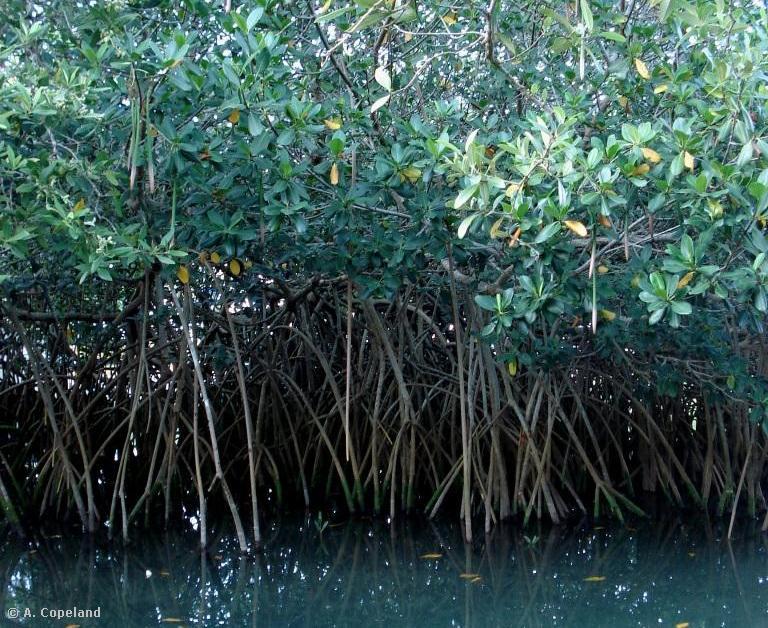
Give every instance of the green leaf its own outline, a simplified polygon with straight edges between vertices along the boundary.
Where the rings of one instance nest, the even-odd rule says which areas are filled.
[[[534,241],[537,245],[545,242],[558,233],[561,229],[561,222],[553,222],[548,225],[541,230],[537,235]]]
[[[467,232],[474,221],[480,214],[475,213],[467,216],[463,219],[458,228],[457,234],[460,239],[464,238]]]
[[[589,5],[589,0],[580,0],[581,15],[585,25],[588,31],[592,31],[594,27],[594,23],[593,16],[591,9]]]
[[[454,201],[453,206],[455,210],[460,208],[475,195],[479,188],[479,184],[475,184],[461,190]]]

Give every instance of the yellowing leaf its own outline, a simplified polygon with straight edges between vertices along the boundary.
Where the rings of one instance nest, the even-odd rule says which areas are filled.
[[[474,584],[478,583],[482,581],[482,577],[478,576],[476,577],[471,579],[470,582]]]
[[[689,622],[680,622],[675,625],[675,628],[689,628],[690,625]]]
[[[695,165],[695,161],[693,155],[686,151],[684,153],[684,166],[693,172]]]
[[[601,582],[605,580],[605,576],[589,576],[585,578],[584,579],[585,582]]]
[[[619,103],[621,107],[626,109],[628,105],[629,102],[627,97],[622,95],[623,96],[619,96]]]
[[[213,252],[210,256],[211,261],[215,264],[219,264],[221,262],[221,258],[220,256],[217,252]]]
[[[64,627],[67,628],[80,628],[81,625],[79,624],[68,624]]]
[[[514,358],[508,362],[507,367],[509,374],[514,377],[517,374],[518,366],[517,360],[518,359]]]
[[[661,162],[661,157],[659,153],[652,149],[647,147],[643,147],[642,151],[644,158],[654,164]]]
[[[503,217],[495,221],[490,230],[489,234],[491,238],[497,238],[501,233],[501,226],[503,222],[504,218]]]
[[[679,280],[677,284],[677,289],[682,288],[688,285],[694,277],[696,272],[690,271]]]
[[[411,41],[413,38],[413,33],[409,31],[404,34],[404,40],[406,43]]]
[[[609,268],[607,266],[603,265],[599,265],[597,268],[598,273],[601,274],[605,274],[609,272]]]
[[[85,208],[85,200],[82,198],[80,198],[75,205],[73,209],[76,212],[80,211]]]
[[[577,235],[581,237],[585,237],[588,235],[588,231],[585,225],[579,221],[565,220],[563,222],[567,228]]]
[[[176,274],[181,283],[185,285],[188,284],[190,277],[189,271],[187,267],[181,264],[177,270]]]
[[[607,321],[613,321],[616,317],[616,313],[610,310],[605,309],[601,309],[603,310],[600,310],[600,314],[603,319]]]
[[[442,558],[442,553],[426,553],[422,555],[421,554],[420,558],[426,560],[430,560]]]
[[[227,119],[230,123],[234,125],[238,123],[240,118],[240,112],[238,109],[234,109],[229,115]]]
[[[413,166],[411,166],[404,169],[400,172],[401,181],[408,180],[411,184],[415,184],[421,176],[421,170]]]
[[[371,115],[377,111],[388,103],[390,99],[390,94],[388,94],[382,97],[381,97],[374,102],[371,107]]]
[[[341,119],[337,118],[324,119],[324,124],[328,130],[337,130],[341,128]]]
[[[634,62],[635,63],[635,67],[638,73],[642,78],[646,80],[650,79],[650,73],[646,64],[640,58],[636,58]]]
[[[455,24],[458,20],[458,16],[456,12],[453,11],[446,14],[442,17],[443,22],[448,26]]]
[[[318,9],[317,14],[320,15],[324,14],[330,7],[332,3],[332,0],[326,0],[326,2]]]
[[[665,84],[661,84],[654,89],[654,94],[660,94],[665,92],[668,90],[668,86]]]
[[[240,262],[236,259],[232,259],[229,263],[229,269],[232,275],[236,277],[241,274],[242,268]]]
[[[339,171],[338,166],[335,161],[332,165],[330,172],[330,183],[334,186],[338,185],[339,181]]]
[[[598,214],[598,215],[597,219],[600,225],[606,228],[611,228],[612,224],[609,218],[606,216],[602,214]]]
[[[461,573],[459,578],[470,580],[480,577],[479,574],[473,573]]]
[[[386,91],[391,91],[391,78],[387,70],[383,67],[380,66],[376,68],[374,74],[374,78]]]
[[[522,184],[518,182],[513,182],[508,185],[505,191],[505,195],[510,198],[511,198],[522,188]]]
[[[632,176],[641,176],[647,174],[650,170],[650,166],[646,162],[635,167],[632,172]]]

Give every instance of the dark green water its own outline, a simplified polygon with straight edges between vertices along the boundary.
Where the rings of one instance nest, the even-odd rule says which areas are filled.
[[[615,527],[574,530],[551,529],[526,538],[517,530],[500,528],[468,549],[458,538],[458,526],[418,524],[389,528],[381,524],[363,521],[327,527],[321,538],[312,521],[275,524],[267,531],[265,552],[256,559],[240,559],[234,540],[227,534],[216,539],[209,558],[201,558],[192,535],[139,535],[129,549],[79,539],[49,538],[38,543],[0,542],[1,603],[3,610],[28,608],[38,616],[7,625],[132,627],[137,626],[351,626],[482,627],[499,626],[675,626],[687,622],[691,628],[722,626],[768,626],[768,536],[742,526],[737,539],[726,544],[720,530],[688,527],[673,521],[630,528]],[[41,619],[42,609],[72,609],[100,609],[101,619]],[[479,574],[470,580],[461,574]]]

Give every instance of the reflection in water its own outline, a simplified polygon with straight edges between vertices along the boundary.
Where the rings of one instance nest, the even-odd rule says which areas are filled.
[[[264,553],[256,558],[241,558],[234,537],[220,535],[207,557],[195,550],[195,538],[179,534],[147,536],[128,548],[103,545],[87,540],[49,538],[36,543],[0,542],[0,607],[31,608],[101,608],[101,620],[27,620],[21,625],[142,626],[164,625],[219,626],[436,626],[644,626],[768,626],[768,539],[756,531],[743,530],[742,538],[727,544],[712,529],[696,530],[672,521],[633,528],[614,527],[575,531],[554,528],[523,536],[518,530],[500,527],[472,548],[463,545],[456,526],[413,525],[391,529],[379,523],[364,521],[329,527],[321,534],[310,521],[273,524]]]

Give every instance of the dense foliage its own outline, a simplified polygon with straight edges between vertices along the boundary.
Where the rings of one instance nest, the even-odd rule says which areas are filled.
[[[4,342],[24,348],[1,364],[10,399],[23,381],[52,382],[48,411],[75,426],[93,410],[80,397],[93,370],[121,371],[139,398],[169,384],[151,368],[114,360],[123,349],[142,365],[148,351],[161,351],[160,363],[186,362],[167,353],[173,334],[186,341],[196,370],[194,411],[205,364],[218,373],[209,383],[222,386],[228,372],[247,399],[265,401],[255,364],[271,318],[314,339],[313,350],[276,346],[269,358],[305,386],[313,377],[287,365],[303,350],[326,381],[319,393],[337,419],[360,495],[379,471],[360,472],[354,459],[355,427],[350,427],[351,389],[391,368],[401,418],[414,423],[434,397],[416,399],[401,371],[431,364],[432,387],[455,389],[466,505],[473,474],[492,473],[502,448],[495,439],[486,472],[470,464],[478,425],[500,421],[512,403],[515,448],[529,447],[541,413],[542,448],[529,462],[540,474],[520,496],[528,516],[543,492],[554,520],[569,509],[548,495],[551,425],[558,418],[564,446],[581,428],[597,451],[621,436],[633,416],[618,416],[597,436],[587,422],[582,397],[623,409],[619,397],[645,407],[648,421],[676,416],[687,431],[668,442],[701,439],[701,460],[684,474],[688,460],[643,472],[643,488],[653,489],[653,475],[675,496],[674,473],[703,502],[688,473],[719,485],[721,508],[734,494],[730,479],[712,468],[713,433],[724,440],[723,466],[743,465],[751,502],[765,503],[760,487],[766,447],[758,426],[768,405],[763,343],[768,298],[767,21],[762,2],[714,0],[582,0],[457,2],[404,0],[300,1],[115,0],[87,3],[9,0],[0,14],[0,244]],[[399,428],[384,438],[395,459],[409,460],[423,444],[448,463],[431,462],[437,495],[456,478],[452,445],[434,416],[435,444],[417,443],[414,427]],[[738,443],[730,459],[725,429],[701,435],[702,400],[735,421]],[[125,398],[130,422],[103,436],[131,442],[135,417],[149,408]],[[424,357],[423,329],[409,342],[404,327],[426,324],[426,343],[442,344],[440,358]],[[567,397],[580,425],[569,426],[554,408]],[[598,505],[602,492],[614,510],[618,498],[590,471]],[[370,372],[364,351],[376,337],[381,368]],[[632,490],[634,475],[617,444],[617,466]],[[193,309],[202,318],[220,312],[213,325],[187,326]],[[72,468],[86,466],[91,445],[80,444]],[[205,397],[214,451],[216,414]],[[481,484],[478,500],[505,502]],[[403,462],[403,472],[417,485],[415,462]],[[351,414],[371,411],[364,397]],[[220,410],[239,416],[230,399]],[[598,473],[609,486],[610,463]],[[339,445],[323,430],[329,452]],[[32,355],[34,373],[19,365]]]

